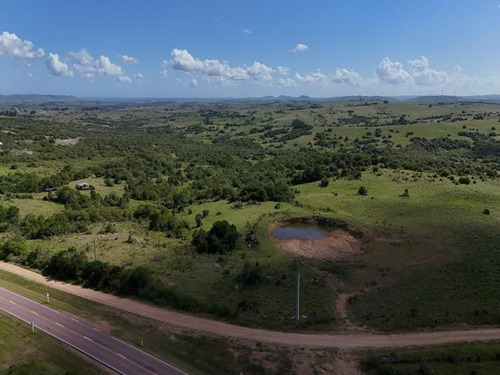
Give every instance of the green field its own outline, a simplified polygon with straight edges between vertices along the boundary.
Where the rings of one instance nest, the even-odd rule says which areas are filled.
[[[36,107],[36,116],[0,117],[3,147],[0,156],[0,258],[34,268],[59,279],[241,325],[288,331],[335,332],[361,328],[373,332],[396,332],[496,325],[500,323],[499,225],[500,221],[500,144],[496,130],[500,125],[500,105],[492,103],[367,100],[311,102],[262,101],[180,102],[110,105],[103,103],[90,107]],[[276,247],[270,228],[275,223],[295,219],[326,223],[355,237],[361,250],[326,259],[293,255]],[[297,271],[302,277],[300,322],[294,319]],[[79,192],[74,187],[83,180],[96,190]],[[347,306],[336,306],[338,296],[347,299]],[[295,248],[302,251],[307,241],[299,241]],[[62,146],[60,140],[79,140]]]

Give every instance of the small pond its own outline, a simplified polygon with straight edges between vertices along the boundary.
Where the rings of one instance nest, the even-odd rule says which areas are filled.
[[[325,237],[329,234],[329,231],[324,228],[317,225],[312,224],[298,223],[288,223],[276,229],[273,234],[273,238],[283,239],[287,239],[294,238],[316,240]]]

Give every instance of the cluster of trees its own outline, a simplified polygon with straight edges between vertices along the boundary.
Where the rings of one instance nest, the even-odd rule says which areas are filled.
[[[187,222],[178,219],[171,211],[164,207],[155,207],[152,205],[148,204],[138,206],[133,215],[134,218],[140,220],[149,220],[149,230],[165,232],[168,236],[178,238],[185,238],[187,233],[190,228]]]
[[[202,229],[197,230],[193,235],[192,244],[198,253],[224,254],[230,252],[236,248],[241,237],[241,236],[236,227],[224,220],[215,222],[210,230],[207,232]]]

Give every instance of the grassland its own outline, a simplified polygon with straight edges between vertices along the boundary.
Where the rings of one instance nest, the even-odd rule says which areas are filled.
[[[392,373],[410,375],[415,374],[440,374],[447,375],[494,374],[500,372],[500,344],[496,343],[482,344],[484,343],[477,343],[473,344],[445,346],[428,349],[420,349],[416,348],[396,351],[387,350],[365,353],[362,356],[362,367],[365,371],[376,374],[390,374]]]
[[[498,177],[500,149],[496,128],[500,126],[500,105],[488,103],[437,103],[362,101],[334,102],[280,102],[160,103],[148,105],[98,106],[94,108],[36,108],[38,115],[21,118],[0,118],[4,147],[1,154],[0,183],[2,207],[19,207],[19,216],[3,224],[2,239],[20,241],[20,253],[9,258],[26,263],[29,253],[48,257],[73,246],[87,257],[127,269],[143,266],[166,285],[199,302],[199,313],[249,326],[294,331],[326,331],[351,329],[353,325],[369,330],[391,332],[500,324],[499,252],[500,194]],[[331,261],[302,258],[277,250],[268,227],[276,221],[319,215],[344,221],[361,243],[361,253]],[[235,225],[242,239],[233,251],[219,254],[198,253],[191,240],[198,230],[209,232],[215,222],[224,220]],[[302,274],[302,321],[294,320],[296,272]],[[341,318],[335,304],[340,295],[348,296],[346,306],[349,322]],[[73,196],[75,184],[83,180],[96,187],[94,194],[88,191]],[[66,198],[43,192],[54,187],[65,190]],[[76,144],[60,145],[59,139],[80,139]],[[151,225],[160,215],[168,224]],[[28,214],[42,215],[44,219],[26,220]],[[139,211],[146,205],[151,213],[141,216]],[[362,185],[368,190],[365,196],[357,191]]]

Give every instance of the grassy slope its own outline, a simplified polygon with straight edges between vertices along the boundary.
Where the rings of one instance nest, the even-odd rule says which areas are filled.
[[[383,177],[365,173],[360,181],[337,181],[324,190],[312,183],[301,188],[300,201],[313,207],[327,207],[366,233],[371,233],[372,241],[366,241],[363,247],[366,253],[355,258],[350,263],[361,263],[364,267],[360,270],[349,272],[343,286],[344,291],[361,293],[351,306],[351,314],[354,319],[375,328],[386,330],[408,330],[426,327],[444,326],[461,322],[476,324],[500,323],[498,284],[500,280],[497,245],[500,240],[497,230],[500,219],[499,182],[478,183],[469,185],[454,185],[449,180],[429,182],[424,174],[421,178],[412,178],[413,173],[401,178],[399,173],[385,171]],[[368,188],[368,197],[357,196],[357,189],[361,184]],[[410,198],[398,198],[405,188],[409,188]],[[484,208],[492,210],[490,215],[481,214]],[[339,194],[332,197],[332,190]]]

